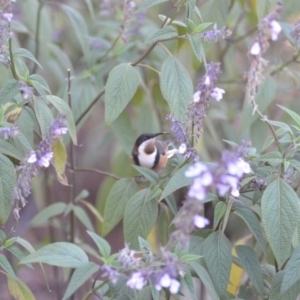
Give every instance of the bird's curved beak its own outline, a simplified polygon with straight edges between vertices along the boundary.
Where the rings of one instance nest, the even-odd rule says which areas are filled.
[[[167,134],[167,132],[159,132],[161,133],[157,133],[153,136],[156,137],[160,135]]]

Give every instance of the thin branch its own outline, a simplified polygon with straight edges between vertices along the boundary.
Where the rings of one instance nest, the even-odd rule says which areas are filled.
[[[122,179],[122,178],[114,174],[97,169],[91,168],[76,168],[72,170],[75,172],[91,172],[96,173],[100,175],[102,175],[118,180]]]
[[[279,67],[272,71],[270,74],[272,76],[281,71],[287,66],[292,63],[295,62],[297,62],[297,60],[300,56],[300,51],[299,49],[296,55],[295,55],[289,60],[283,64]]]
[[[20,79],[17,73],[15,66],[13,53],[12,48],[12,39],[11,34],[10,32],[9,43],[9,50],[11,66],[11,70],[14,78],[17,80],[19,80]],[[9,24],[9,33],[10,31],[10,26]]]

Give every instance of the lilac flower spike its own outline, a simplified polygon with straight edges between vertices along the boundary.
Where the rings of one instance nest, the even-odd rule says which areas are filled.
[[[274,20],[270,22],[270,29],[271,37],[272,41],[276,41],[277,40],[279,35],[282,30],[282,29],[279,23],[275,20]]]
[[[67,133],[66,120],[66,115],[59,115],[52,123],[47,133],[45,138],[41,141],[37,149],[29,153],[26,158],[21,161],[21,165],[16,169],[21,171],[18,177],[16,186],[13,191],[13,197],[15,201],[21,201],[23,207],[27,204],[25,199],[31,192],[31,188],[30,183],[33,177],[37,175],[39,171],[42,167],[46,168],[50,166],[50,162],[53,156],[52,146],[59,137],[60,139],[60,135]]]
[[[193,222],[195,226],[196,227],[200,229],[205,228],[205,226],[209,225],[209,220],[206,218],[200,215],[195,215],[193,219]]]
[[[19,134],[19,130],[17,126],[12,126],[8,127],[0,127],[0,137],[2,136],[4,140],[9,140],[7,139],[12,138],[14,139]]]
[[[131,276],[129,280],[127,280],[126,285],[131,288],[134,289],[140,290],[143,289],[147,282],[145,278],[142,274],[142,273],[138,271],[139,272],[134,272]]]

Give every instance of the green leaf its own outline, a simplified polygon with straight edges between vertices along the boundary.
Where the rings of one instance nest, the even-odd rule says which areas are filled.
[[[10,246],[6,249],[14,255],[14,256],[18,258],[18,260],[19,260],[23,259],[26,255],[21,249],[13,245]],[[27,266],[33,269],[33,268],[29,263]]]
[[[131,197],[138,191],[138,186],[134,179],[121,179],[115,183],[110,192],[106,201],[104,211],[104,217],[103,215],[105,221],[103,225],[103,235],[105,235],[111,231],[120,221],[123,217],[126,205]]]
[[[286,112],[291,116],[289,117],[292,117],[295,122],[300,126],[300,116],[298,114],[291,110],[287,108],[277,104],[277,106],[284,110]]]
[[[174,56],[169,56],[163,63],[161,70],[160,85],[163,96],[170,106],[171,112],[175,119],[180,120],[185,120],[185,115],[188,103],[192,102],[193,96],[193,85],[190,77],[188,72]]]
[[[28,84],[29,84],[34,87],[43,99],[46,100],[46,96],[47,97],[45,89],[43,85],[39,82],[34,80],[30,80],[29,82],[28,80]]]
[[[262,197],[261,203],[262,219],[267,238],[274,253],[279,268],[281,268],[290,255],[291,249],[292,237],[299,218],[299,198],[295,192],[283,179],[279,178],[272,182],[266,189]]]
[[[0,220],[1,224],[5,224],[7,222],[12,206],[12,193],[14,188],[16,184],[16,174],[13,163],[5,156],[0,153],[0,208]],[[1,142],[0,144],[0,151],[1,149]]]
[[[277,151],[271,151],[273,152],[269,152],[262,155],[256,160],[260,161],[267,162],[271,165],[275,167],[282,163],[283,163],[283,157],[281,153]]]
[[[50,265],[61,267],[76,268],[81,266],[88,262],[88,258],[85,252],[81,248],[74,244],[65,242],[57,242],[52,244],[47,245],[23,258],[20,262],[20,264],[37,263],[44,263]]]
[[[0,139],[0,154],[5,154],[5,155],[13,157],[19,160],[23,157],[22,152],[13,145],[6,141],[2,139]]]
[[[268,124],[269,123],[274,126],[278,127],[283,130],[282,131],[281,135],[286,132],[288,132],[292,133],[292,131],[291,127],[287,124],[283,122],[278,121],[268,120]]]
[[[42,99],[37,98],[34,102],[34,111],[39,124],[40,129],[42,134],[42,137],[45,138],[49,128],[54,118],[53,119],[53,115],[51,111],[46,104]]]
[[[18,81],[14,79],[7,80],[0,92],[0,105],[10,101],[19,93],[19,83]]]
[[[37,299],[35,297],[27,285],[21,280],[17,278],[12,277],[7,274],[7,281],[8,289],[10,294],[14,299],[23,300],[33,300]]]
[[[109,244],[106,240],[95,233],[88,231],[87,232],[91,237],[97,246],[100,254],[103,257],[107,259],[110,255],[111,251],[111,248]]]
[[[75,293],[74,292],[80,288],[87,280],[91,278],[92,275],[96,273],[99,269],[99,265],[94,264],[96,263],[88,262],[75,270],[70,280],[67,288],[63,297],[63,300],[65,300]]]
[[[2,269],[8,273],[11,277],[16,279],[17,278],[15,273],[10,263],[4,255],[0,253],[0,265]]]
[[[203,23],[198,25],[194,28],[193,33],[201,33],[205,29],[214,23],[210,22],[207,22],[209,23]],[[199,36],[198,37],[199,39]]]
[[[16,240],[17,243],[21,245],[27,250],[31,253],[35,252],[35,250],[32,246],[28,241],[23,239],[19,237]]]
[[[285,268],[285,272],[282,283],[281,288],[281,293],[284,293],[293,286],[296,282],[300,280],[300,243],[294,250],[289,260],[288,260],[287,264]]]
[[[139,245],[140,249],[143,250],[143,248],[150,250],[152,249],[150,244],[144,239],[140,237],[138,237]]]
[[[188,34],[187,36],[190,44],[197,58],[200,62],[204,62],[205,66],[206,64],[206,60],[204,48],[203,48],[201,40],[199,37],[199,36],[194,35],[190,35]],[[201,23],[200,25],[202,25]]]
[[[201,280],[208,291],[210,295],[212,300],[219,300],[220,298],[217,293],[215,289],[214,285],[210,276],[205,268],[197,263],[193,262],[191,265],[191,266],[194,270],[199,278]]]
[[[37,60],[31,52],[26,49],[22,48],[17,48],[13,50],[13,55],[16,56],[21,56],[29,59],[36,63],[41,69],[43,69],[39,62]]]
[[[75,145],[77,144],[76,128],[74,118],[72,111],[67,102],[60,98],[56,96],[49,95],[48,94],[47,99],[61,114],[65,114],[66,116],[66,120],[69,133],[72,140]]]
[[[185,186],[187,186],[191,184],[193,180],[193,178],[189,178],[185,176],[185,173],[189,166],[190,165],[186,165],[176,171],[174,175],[172,176],[166,185],[159,200],[160,201],[162,200],[177,190]]]
[[[266,256],[265,244],[264,237],[263,235],[261,226],[259,221],[255,213],[248,207],[241,203],[240,203],[235,202],[233,207],[234,209],[234,213],[242,219],[245,223],[257,241],[263,252]]]
[[[50,205],[43,209],[34,216],[30,223],[32,227],[39,227],[43,225],[48,223],[49,219],[61,214],[64,213],[65,210],[67,205],[65,203],[61,202],[57,202]]]
[[[128,202],[125,209],[124,218],[124,237],[126,242],[130,243],[132,248],[137,249],[138,247],[138,237],[147,238],[147,237],[155,223],[158,213],[158,206],[155,200],[150,199],[151,192],[149,188],[141,190],[134,195]]]
[[[242,267],[247,273],[250,279],[254,286],[261,296],[265,295],[264,294],[264,288],[262,271],[260,265],[260,263],[254,250],[248,246],[240,245],[239,246],[235,246],[236,251],[240,262]]]
[[[227,292],[227,286],[229,282],[229,278],[232,258],[231,253],[231,244],[221,231],[210,234],[204,242],[203,254],[207,267],[219,296],[222,298],[226,298]]]
[[[172,38],[177,37],[178,34],[176,30],[173,26],[166,26],[158,30],[147,38],[144,43],[145,45],[149,45],[159,41]]]
[[[292,159],[289,161],[292,166],[299,172],[300,172],[300,162],[296,160]]]
[[[88,41],[89,35],[87,26],[84,19],[76,10],[69,6],[65,5],[62,4],[61,7],[68,18],[73,28],[75,34],[80,44],[83,53],[86,60],[88,60],[89,52],[89,45]]]
[[[157,184],[159,180],[159,178],[158,174],[154,171],[150,169],[134,165],[133,164],[133,168],[134,168],[142,175],[153,184]]]
[[[74,208],[74,213],[75,215],[82,224],[89,230],[93,231],[94,229],[94,227],[91,221],[89,216],[86,212],[82,207],[76,205]]]
[[[140,5],[136,12],[137,13],[141,12],[142,11],[146,10],[155,5],[165,2],[169,1],[167,0],[144,0]]]
[[[185,275],[181,280],[181,282],[186,288],[190,293],[191,297],[187,298],[197,300],[197,298],[193,281],[192,277],[189,271],[187,271]]]
[[[184,254],[184,255],[180,257],[180,261],[181,260],[185,262],[196,260],[202,257],[203,256],[192,254]]]
[[[284,293],[281,292],[282,282],[286,271],[285,270],[281,271],[280,271],[274,275],[271,285],[269,296],[269,300],[293,300],[297,299],[297,298],[300,293],[300,286],[299,281],[292,285],[289,290],[288,290]]]
[[[224,202],[219,201],[216,205],[214,211],[214,221],[213,226],[215,230],[218,225],[219,223],[226,211],[227,206],[226,205]]]
[[[139,84],[139,77],[137,72],[131,65],[127,63],[123,63],[113,68],[109,74],[105,90],[105,123],[108,127],[120,114],[124,109],[129,102],[133,97],[136,91]]]

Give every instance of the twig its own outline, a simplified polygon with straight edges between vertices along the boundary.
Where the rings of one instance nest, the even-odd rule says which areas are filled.
[[[100,170],[92,168],[74,168],[73,171],[76,172],[91,172],[106,176],[117,180],[123,179],[122,178],[114,174]]]
[[[270,74],[272,76],[284,69],[285,67],[294,62],[297,62],[297,60],[300,56],[300,51],[299,49],[296,55],[295,55],[289,60],[283,64],[279,67],[272,71]]]
[[[10,32],[9,43],[9,50],[11,66],[11,70],[14,78],[17,80],[19,80],[19,77],[16,70],[14,62],[14,58],[12,50],[12,39],[11,34]],[[9,33],[10,31],[10,26],[9,24]]]

